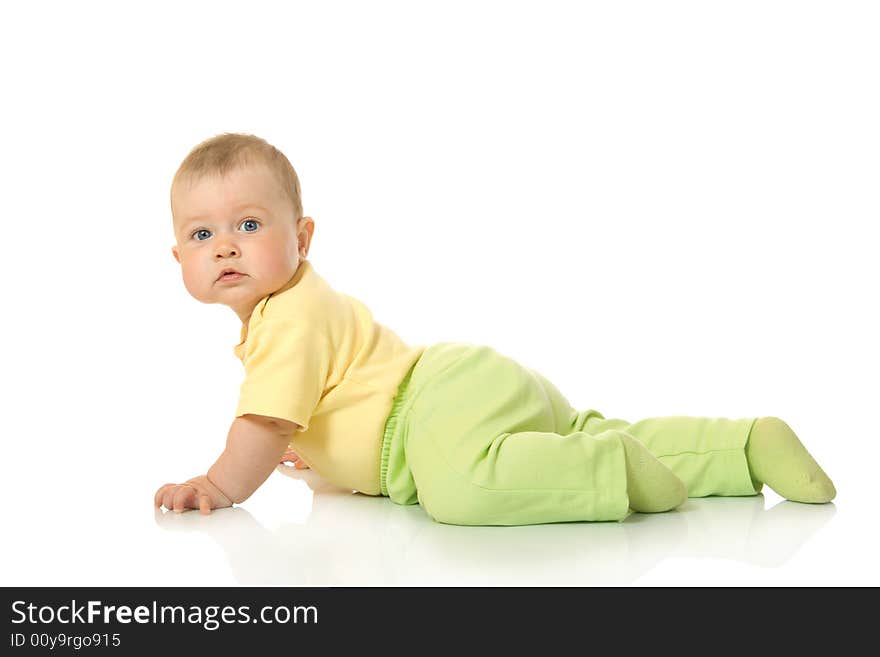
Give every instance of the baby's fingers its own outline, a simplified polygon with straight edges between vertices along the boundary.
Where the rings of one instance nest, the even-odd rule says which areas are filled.
[[[162,506],[169,510],[174,510],[174,497],[180,487],[180,484],[171,484],[164,487],[162,498]]]
[[[165,492],[170,488],[172,488],[177,485],[173,483],[169,483],[160,487],[155,494],[154,499],[154,503],[157,508],[162,506],[164,498]]]
[[[179,514],[188,508],[196,508],[195,503],[196,491],[191,485],[184,484],[177,487],[173,494],[173,511]]]
[[[288,449],[281,458],[280,463],[291,462],[295,469],[308,469],[309,467],[296,453],[295,451]]]
[[[155,506],[159,507],[163,506],[167,509],[179,513],[189,508],[194,509],[198,508],[202,514],[210,514],[213,507],[211,498],[208,494],[197,491],[192,485],[168,483],[162,486],[156,493],[154,498]]]

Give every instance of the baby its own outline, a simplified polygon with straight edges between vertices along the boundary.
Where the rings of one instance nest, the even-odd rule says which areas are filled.
[[[332,288],[306,258],[314,231],[314,219],[303,215],[298,177],[286,156],[261,138],[228,132],[202,142],[185,157],[171,185],[171,207],[176,243],[172,248],[188,292],[200,302],[226,304],[242,319],[241,334],[233,353],[243,362],[245,374],[224,451],[206,473],[179,484],[167,483],[155,493],[154,504],[179,512],[197,508],[203,513],[245,501],[282,461],[312,468],[331,483],[366,494],[387,496],[397,504],[419,504],[437,522],[466,525],[521,525],[553,522],[622,520],[632,512],[664,512],[678,507],[687,497],[756,495],[765,483],[787,500],[823,504],[835,498],[835,486],[785,422],[775,417],[733,419],[680,416],[650,418],[633,423],[605,417],[596,410],[576,410],[545,377],[486,346],[449,342],[414,347],[374,319],[365,304]]]

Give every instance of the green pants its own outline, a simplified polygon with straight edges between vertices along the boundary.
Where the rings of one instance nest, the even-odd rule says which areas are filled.
[[[755,495],[758,491],[750,476],[744,449],[754,420],[677,416],[646,419],[632,424],[622,419],[607,419],[595,410],[576,411],[552,384],[536,372],[486,346],[446,342],[428,347],[399,387],[384,432],[380,477],[382,494],[399,504],[420,504],[436,522],[461,525],[522,525],[553,522],[621,520],[629,514],[624,451],[619,433],[626,432],[643,442],[647,448],[684,481],[690,497]]]

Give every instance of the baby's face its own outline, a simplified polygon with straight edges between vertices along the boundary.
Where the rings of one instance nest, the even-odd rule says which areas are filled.
[[[188,189],[185,184],[176,186],[172,193],[173,224],[177,243],[172,249],[174,257],[181,265],[185,286],[192,296],[204,303],[220,303],[231,307],[245,323],[258,302],[287,283],[297,270],[301,259],[307,255],[314,224],[310,217],[301,218],[298,226],[294,225],[294,211],[268,169],[262,165],[253,165],[234,170],[222,178],[215,176],[200,178]],[[240,276],[222,277],[222,271],[233,268]]]

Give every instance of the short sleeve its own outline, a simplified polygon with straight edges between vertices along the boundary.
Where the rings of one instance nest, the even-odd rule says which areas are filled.
[[[284,419],[301,425],[304,432],[308,427],[310,419],[323,393],[330,371],[330,353],[328,340],[318,329],[306,322],[279,321],[266,319],[255,327],[248,336],[242,361],[245,371],[245,378],[241,385],[236,417],[248,414],[254,414]]]

